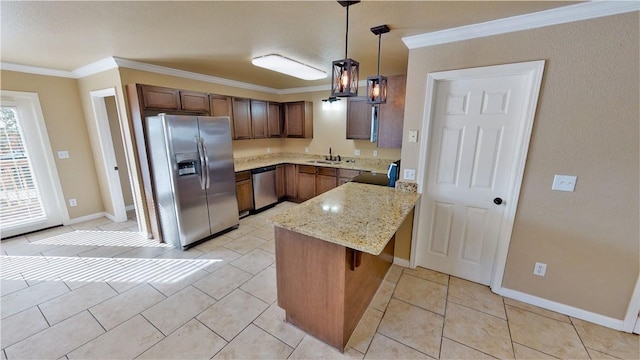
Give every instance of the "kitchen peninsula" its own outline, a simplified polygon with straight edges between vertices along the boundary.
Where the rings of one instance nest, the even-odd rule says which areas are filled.
[[[395,233],[418,201],[419,194],[387,187],[350,182],[305,202],[294,208],[286,210],[270,219],[275,229],[276,264],[278,305],[286,311],[286,320],[330,345],[342,351],[393,261]]]

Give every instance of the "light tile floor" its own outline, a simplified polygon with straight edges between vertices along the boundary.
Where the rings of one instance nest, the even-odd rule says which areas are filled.
[[[284,321],[284,311],[277,306],[273,230],[265,220],[277,211],[296,205],[284,203],[263,213],[242,219],[238,229],[185,251],[179,251],[146,239],[136,233],[135,219],[117,225],[104,218],[72,226],[61,227],[2,241],[1,245],[1,327],[0,340],[3,359],[41,358],[194,359],[327,359],[331,358],[402,359],[542,358],[600,359],[619,358],[636,359],[640,357],[638,336],[622,333],[492,294],[487,287],[422,268],[412,270],[393,265],[342,354]]]

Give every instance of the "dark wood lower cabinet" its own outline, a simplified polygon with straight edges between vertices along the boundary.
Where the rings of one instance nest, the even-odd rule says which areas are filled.
[[[282,200],[286,195],[286,184],[285,169],[285,165],[277,165],[276,168],[276,193],[279,200]]]
[[[284,164],[285,182],[285,199],[292,201],[297,201],[298,198],[297,174],[298,176],[297,165],[291,164]]]
[[[376,256],[285,229],[275,227],[275,237],[277,292],[278,305],[286,311],[286,320],[319,339],[343,352],[343,350],[392,263],[394,254],[395,235],[389,242],[381,254]]]
[[[337,168],[332,168],[316,167],[316,177],[315,181],[316,189],[315,194],[316,196],[333,189],[338,186],[337,175]]]
[[[239,213],[253,210],[254,206],[253,197],[253,189],[251,175],[251,171],[246,171],[244,172],[236,173],[236,193],[238,205],[238,209]]]
[[[298,201],[302,202],[310,199],[316,196],[315,187],[315,178],[316,178],[314,166],[300,165],[298,167],[299,169],[297,181],[297,185]]]

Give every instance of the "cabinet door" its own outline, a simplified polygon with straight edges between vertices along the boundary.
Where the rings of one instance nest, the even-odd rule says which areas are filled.
[[[210,100],[211,116],[227,116],[232,117],[232,98],[228,96],[212,94],[210,96]]]
[[[404,116],[405,95],[406,81],[406,75],[399,75],[397,76],[392,76],[388,78],[388,82],[387,103],[380,105],[380,110],[378,126],[378,147],[383,148],[401,148]]]
[[[236,192],[238,207],[240,213],[247,211],[253,210],[254,206],[253,199],[253,194],[252,181],[250,177],[248,179],[236,182]]]
[[[180,101],[179,90],[176,89],[145,85],[141,85],[144,103],[144,109],[171,110],[180,110]]]
[[[348,98],[347,105],[348,107],[346,125],[347,123],[346,138],[349,139],[370,139],[371,133],[371,127],[372,105],[367,103],[367,97],[358,97],[356,98]]]
[[[267,119],[267,103],[264,101],[255,100],[251,100],[251,116],[252,138],[265,138],[268,136]]]
[[[286,194],[285,185],[285,166],[283,165],[277,165],[276,168],[276,191],[278,199],[280,199],[284,198]]]
[[[313,138],[313,117],[312,102],[291,102],[285,104],[285,133],[286,137],[301,138]]]
[[[250,100],[242,98],[233,98],[233,125],[234,139],[251,139],[252,132],[251,127]]]
[[[299,172],[298,175],[298,201],[305,201],[315,197],[315,180],[316,174],[303,173]]]
[[[284,164],[285,172],[285,197],[291,200],[297,201],[297,166],[293,164]]]
[[[268,137],[281,137],[282,132],[283,118],[281,108],[281,104],[269,102],[268,105],[268,112],[267,116],[268,128]]]
[[[337,187],[337,177],[335,176],[320,175],[316,175],[316,196],[328,191]]]
[[[191,111],[209,114],[210,112],[210,107],[208,95],[207,93],[180,90],[180,95],[181,109],[187,111]]]

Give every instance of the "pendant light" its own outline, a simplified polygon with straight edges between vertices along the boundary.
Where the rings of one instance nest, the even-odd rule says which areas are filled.
[[[378,35],[379,40],[378,47],[377,76],[367,77],[367,103],[372,104],[382,104],[386,103],[387,97],[387,77],[380,75],[380,59],[381,35],[390,31],[389,27],[385,24],[374,27],[370,29],[373,34]]]
[[[352,59],[348,58],[347,52],[348,48],[348,36],[349,14],[349,7],[360,2],[359,0],[357,1],[336,1],[341,5],[346,8],[346,25],[345,48],[345,58],[341,60],[332,61],[332,87],[330,96],[335,97],[350,97],[358,95],[359,67],[359,63]]]

